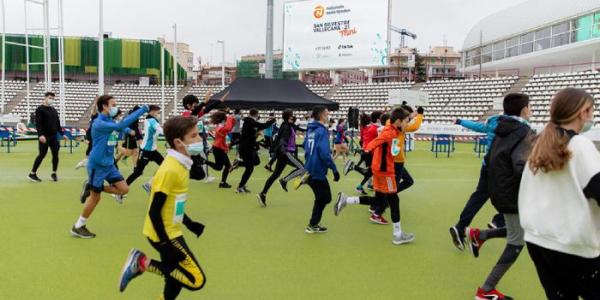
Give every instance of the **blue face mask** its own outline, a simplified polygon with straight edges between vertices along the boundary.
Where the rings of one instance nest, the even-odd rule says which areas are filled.
[[[114,106],[110,108],[109,112],[109,116],[112,118],[116,116],[119,110],[116,106]]]
[[[587,132],[592,129],[592,128],[594,124],[593,120],[587,120],[584,124],[582,129],[581,132],[583,133]]]
[[[202,142],[197,142],[199,143],[195,143],[187,145],[186,144],[186,149],[189,155],[192,156],[198,155],[204,152],[204,146]]]

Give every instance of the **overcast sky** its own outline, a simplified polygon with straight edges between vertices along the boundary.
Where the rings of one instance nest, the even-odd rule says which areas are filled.
[[[233,62],[244,54],[265,53],[266,7],[267,0],[104,0],[104,31],[113,33],[113,37],[151,39],[166,35],[168,42],[173,40],[172,24],[178,23],[178,41],[190,44],[195,57],[201,56],[204,62],[221,63],[221,47],[215,42],[220,39],[226,40],[226,61]],[[409,42],[409,46],[427,50],[430,46],[443,45],[444,40],[459,51],[469,30],[482,18],[505,8],[524,2],[525,0],[423,0],[416,1],[403,0],[392,0],[392,11],[393,25],[408,29],[418,35],[418,40]],[[84,36],[98,36],[98,0],[64,0],[64,15],[65,35]],[[6,24],[8,33],[24,33],[24,7],[23,0],[4,0],[6,8]],[[281,49],[282,45],[283,0],[275,0],[275,49]],[[42,11],[33,4],[28,4],[30,27],[41,26]],[[394,33],[392,42],[395,49],[399,44],[399,37]],[[51,0],[52,14],[56,11],[57,0]]]

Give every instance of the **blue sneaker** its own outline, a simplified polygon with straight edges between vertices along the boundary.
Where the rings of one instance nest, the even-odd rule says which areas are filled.
[[[120,292],[124,292],[124,291],[131,280],[143,273],[139,264],[140,257],[145,256],[145,254],[140,251],[136,249],[132,249],[128,256],[121,272],[119,283],[119,288]]]

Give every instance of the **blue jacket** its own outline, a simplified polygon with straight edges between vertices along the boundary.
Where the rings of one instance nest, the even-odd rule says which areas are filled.
[[[486,152],[488,152],[494,140],[496,135],[495,131],[498,124],[499,119],[503,115],[497,115],[491,117],[487,119],[485,123],[472,121],[468,120],[459,120],[459,124],[464,127],[473,131],[487,134],[488,144],[486,148]],[[483,163],[485,164],[485,160]]]
[[[117,144],[118,134],[122,131],[129,132],[128,126],[139,119],[143,114],[149,111],[148,106],[145,105],[129,115],[119,123],[117,123],[110,117],[104,114],[99,114],[97,118],[93,121],[91,129],[92,133],[92,150],[89,156],[89,162],[93,165],[107,167],[114,164],[114,149]]]
[[[324,180],[326,179],[328,168],[337,173],[337,169],[330,152],[329,139],[329,133],[326,127],[319,122],[315,121],[308,124],[306,137],[304,142],[305,156],[305,168],[310,175],[311,179],[318,180]]]

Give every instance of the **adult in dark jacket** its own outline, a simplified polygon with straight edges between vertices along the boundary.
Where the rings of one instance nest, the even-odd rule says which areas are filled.
[[[520,224],[518,212],[518,201],[519,187],[522,175],[531,145],[533,132],[527,121],[530,116],[529,97],[523,94],[508,94],[504,100],[504,116],[500,117],[495,132],[496,136],[485,159],[488,167],[488,186],[492,203],[498,211],[504,215],[506,227],[481,231],[474,228],[467,228],[467,234],[469,241],[469,246],[476,258],[484,242],[492,238],[506,237],[507,241],[506,246],[501,256],[484,283],[477,291],[476,299],[495,299],[499,300],[512,299],[496,290],[497,284],[517,259],[524,246],[524,232]]]
[[[33,182],[41,182],[41,179],[37,175],[37,171],[48,151],[49,147],[52,155],[52,171],[51,178],[54,182],[58,180],[56,173],[57,171],[59,160],[59,146],[58,135],[63,135],[58,114],[56,110],[52,105],[55,97],[55,94],[51,92],[47,92],[42,104],[35,110],[35,123],[38,136],[38,147],[39,153],[35,160],[28,178]]]
[[[293,111],[289,109],[283,111],[282,116],[283,121],[279,130],[277,137],[274,142],[274,152],[277,158],[276,166],[274,171],[265,183],[263,189],[257,196],[261,206],[266,207],[266,194],[276,179],[280,177],[283,171],[288,164],[296,168],[285,178],[291,178],[296,177],[295,173],[303,172],[303,165],[293,154],[296,149],[296,131],[294,127],[294,118]]]
[[[258,132],[272,126],[276,118],[272,118],[268,121],[264,123],[258,122],[259,112],[255,109],[251,109],[248,117],[244,118],[239,141],[239,151],[240,159],[233,162],[233,169],[239,166],[243,166],[245,169],[240,182],[236,191],[239,193],[247,193],[251,192],[247,189],[246,184],[253,172],[255,166],[259,165],[260,161],[258,153],[259,145],[256,140]]]

